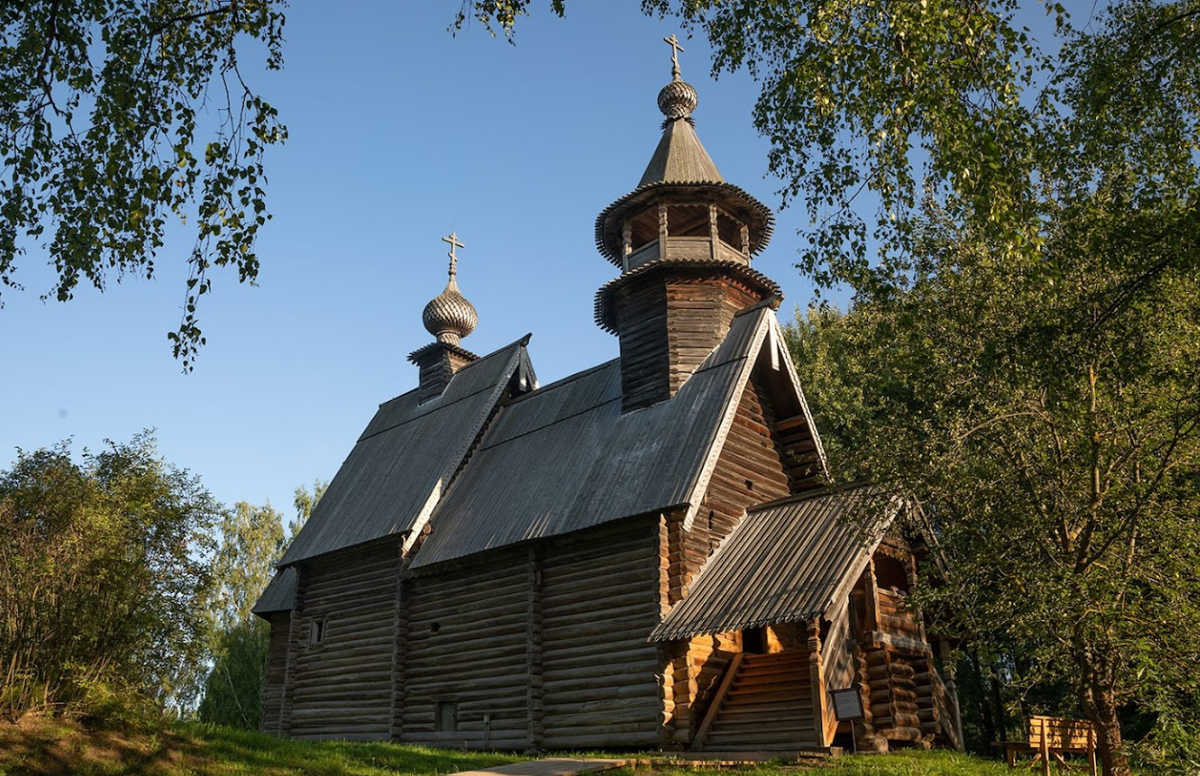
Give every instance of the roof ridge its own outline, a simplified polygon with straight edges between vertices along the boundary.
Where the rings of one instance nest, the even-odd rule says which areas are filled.
[[[483,356],[479,356],[461,367],[456,374],[463,372],[478,364],[488,360],[509,349],[519,345],[526,346],[532,337],[532,331],[519,339],[501,347]],[[380,403],[377,407],[382,407],[419,390],[419,385]],[[434,342],[417,350],[421,351],[433,345],[443,344]],[[453,349],[469,353],[461,348]]]
[[[508,402],[506,406],[512,406],[521,402],[532,396],[543,394],[551,390],[556,389],[610,366],[620,361],[618,357],[584,369],[537,388],[513,399]]]
[[[821,485],[799,493],[793,494],[774,500],[751,506],[745,511],[749,514],[794,503],[799,503],[807,500],[842,494],[858,490],[866,489],[875,486],[872,482],[864,480],[832,485]]]

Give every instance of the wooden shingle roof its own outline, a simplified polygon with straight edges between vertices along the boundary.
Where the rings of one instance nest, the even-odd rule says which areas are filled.
[[[466,467],[430,519],[431,532],[421,545],[410,568],[417,569],[515,543],[559,535],[627,517],[686,506],[693,512],[698,506],[760,349],[778,324],[769,305],[763,304],[736,316],[726,338],[671,399],[622,415],[620,362],[615,360],[542,388],[507,405],[484,436]],[[782,337],[771,336],[771,347],[781,347]]]
[[[826,614],[848,595],[896,512],[897,504],[870,486],[841,489],[825,489],[754,508],[707,561],[691,585],[688,597],[676,604],[650,636],[650,641],[669,641],[734,630],[744,630],[770,624],[809,620]]]
[[[298,572],[293,568],[282,568],[276,572],[251,610],[253,614],[263,617],[272,613],[290,611],[294,606],[298,582]]]
[[[512,383],[518,392],[537,386],[526,348],[529,336],[459,369],[441,395],[420,404],[416,389],[381,405],[325,492],[315,510],[280,562],[281,567],[394,534],[413,532],[427,520],[477,437]]]

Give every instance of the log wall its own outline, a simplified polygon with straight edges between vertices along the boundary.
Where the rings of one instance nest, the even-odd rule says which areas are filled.
[[[529,578],[525,548],[490,552],[485,561],[423,573],[407,580],[407,659],[404,665],[404,693],[399,741],[469,748],[523,749],[528,745],[527,702],[527,617],[529,606]]]
[[[622,407],[625,412],[654,404],[667,398],[668,351],[666,345],[666,314],[665,287],[659,277],[646,282],[625,287],[618,291],[617,309],[622,377]]]
[[[761,300],[761,294],[717,271],[682,268],[670,272],[653,273],[618,290],[616,301],[622,370],[622,401],[625,412],[669,399],[724,339],[736,314]]]
[[[660,537],[658,517],[626,521],[546,543],[541,579],[544,744],[545,748],[637,747],[657,745],[662,713],[658,687],[661,674],[659,649],[645,640],[658,622],[660,610]]]
[[[725,337],[737,312],[758,302],[761,297],[742,285],[719,275],[671,277],[666,286],[669,395],[673,395]]]
[[[317,559],[302,570],[303,583],[298,600],[298,627],[291,628],[291,651],[287,692],[291,708],[285,710],[282,731],[296,738],[384,739],[389,736],[396,586],[399,549],[393,541]],[[324,622],[320,643],[315,640],[313,623]]]

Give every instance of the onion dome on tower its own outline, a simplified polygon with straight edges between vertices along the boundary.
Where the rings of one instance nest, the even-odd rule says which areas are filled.
[[[425,327],[437,340],[409,354],[409,360],[420,368],[419,402],[423,402],[440,395],[458,370],[479,357],[460,346],[461,339],[472,333],[478,325],[478,315],[474,306],[462,295],[456,282],[457,268],[456,248],[465,248],[454,232],[441,240],[450,244],[449,278],[445,290],[427,304],[422,313],[422,320]]]
[[[780,293],[779,285],[750,267],[751,258],[767,246],[774,226],[771,210],[739,187],[726,183],[696,134],[692,114],[699,102],[695,88],[682,80],[678,60],[679,44],[674,35],[663,40],[672,46],[672,80],[658,93],[658,106],[665,117],[662,136],[636,188],[604,209],[596,220],[596,244],[600,253],[622,270],[622,274],[596,292],[596,324],[620,338],[624,408],[630,410],[670,398],[723,339],[736,312]]]
[[[457,273],[455,247],[466,247],[457,242],[457,236],[452,233],[449,238],[442,238],[451,243],[449,277],[448,282],[443,292],[428,303],[423,311],[422,318],[424,326],[439,342],[457,346],[463,337],[468,336],[478,325],[478,316],[475,307],[461,294],[456,281]]]

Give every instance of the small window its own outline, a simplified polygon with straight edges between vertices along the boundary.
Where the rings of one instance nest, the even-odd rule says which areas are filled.
[[[908,571],[905,564],[900,560],[887,555],[880,554],[875,557],[875,574],[877,584],[880,588],[901,594],[908,594]]]
[[[326,628],[326,621],[323,619],[315,619],[311,622],[310,637],[310,644],[321,644],[324,640]]]
[[[435,705],[435,732],[447,732],[457,730],[457,704],[453,701],[438,701]]]

